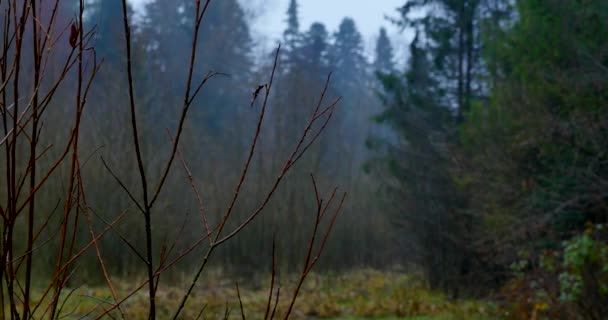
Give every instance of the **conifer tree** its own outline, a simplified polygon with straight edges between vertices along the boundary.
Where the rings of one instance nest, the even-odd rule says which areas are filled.
[[[122,1],[95,0],[87,5],[87,16],[85,22],[85,30],[95,30],[94,36],[92,44],[95,48],[97,57],[104,60],[105,69],[114,68],[112,69],[122,68],[118,64],[125,63],[125,45],[122,12]],[[128,13],[132,18],[133,10],[129,5],[128,9]]]
[[[352,90],[353,93],[357,85],[362,83],[366,71],[367,63],[363,51],[363,46],[362,37],[357,28],[355,22],[352,18],[344,18],[340,24],[338,30],[334,35],[334,42],[331,49],[331,63],[336,73],[336,84],[340,89],[345,97]]]
[[[379,34],[378,38],[376,42],[375,53],[375,58],[373,66],[375,72],[390,73],[394,71],[394,59],[393,48],[385,28],[381,28]]]

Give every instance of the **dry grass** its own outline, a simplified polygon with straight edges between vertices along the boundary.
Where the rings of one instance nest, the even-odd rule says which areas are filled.
[[[497,319],[498,309],[490,303],[475,301],[450,301],[440,294],[425,289],[418,277],[405,275],[395,272],[382,272],[371,270],[361,270],[340,274],[312,274],[303,286],[290,318],[297,319],[325,318],[332,319],[409,319],[413,320],[484,319]],[[182,315],[182,319],[195,319],[204,306],[206,319],[222,318],[229,312],[228,319],[241,319],[241,313],[234,280],[227,280],[218,273],[213,273],[211,282],[203,280],[204,284],[197,286]],[[77,289],[63,308],[62,314],[77,320],[87,314],[93,315],[102,313],[104,306],[110,306],[112,299],[108,288],[82,287]],[[266,308],[269,279],[258,279],[258,285],[253,287],[241,286],[240,290],[245,315],[251,319],[262,318]],[[184,286],[167,287],[160,285],[157,294],[157,315],[159,319],[168,319],[179,304],[184,292]],[[122,305],[127,319],[146,319],[148,313],[147,292],[141,291]],[[292,292],[299,278],[290,276],[280,279],[281,291],[276,318],[281,318],[288,308]],[[125,281],[116,287],[119,296],[132,290],[131,284]]]

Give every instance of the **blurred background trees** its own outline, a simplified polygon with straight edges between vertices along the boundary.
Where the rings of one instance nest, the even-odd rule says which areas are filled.
[[[320,262],[327,268],[349,268],[356,265],[382,265],[388,260],[395,262],[388,250],[377,250],[392,242],[387,218],[377,209],[377,195],[372,192],[380,180],[363,172],[362,166],[372,153],[365,146],[365,140],[376,127],[369,118],[381,108],[374,91],[377,86],[373,67],[364,50],[364,41],[353,19],[345,18],[337,30],[329,30],[320,22],[302,27],[298,15],[298,2],[293,0],[285,14],[287,23],[282,42],[283,46],[268,123],[251,171],[252,178],[245,186],[235,212],[236,216],[256,207],[265,187],[272,182],[318,102],[318,97],[330,72],[332,79],[323,104],[341,96],[340,112],[336,113],[329,130],[302,160],[301,166],[287,176],[285,186],[272,201],[263,216],[244,232],[240,239],[221,248],[217,266],[229,270],[253,272],[267,270],[268,256],[256,253],[269,252],[273,236],[284,240],[277,244],[279,262],[288,270],[300,266],[301,254],[309,240],[309,224],[315,205],[310,192],[310,174],[315,172],[321,189],[337,185],[352,195],[343,216],[345,220],[337,226],[327,251],[327,260]],[[253,62],[270,60],[254,56],[256,45],[242,4],[235,0],[222,0],[210,4],[201,32],[194,77],[198,81],[211,72],[221,73],[207,84],[194,104],[184,129],[182,153],[189,165],[211,219],[219,219],[218,211],[226,207],[246,155],[260,105],[250,105],[253,90],[267,79],[271,66]],[[104,165],[125,179],[121,182],[130,187],[139,185],[138,176],[129,174],[137,171],[131,140],[127,82],[121,1],[90,0],[84,16],[85,31],[96,31],[86,45],[101,68],[89,94],[80,140],[81,150],[87,160],[82,169],[89,209],[101,218],[96,223],[103,228],[102,220],[129,207],[131,203]],[[129,19],[134,21],[132,32],[133,71],[141,134],[147,137],[141,147],[150,179],[158,179],[172,145],[166,130],[175,131],[182,102],[190,53],[179,48],[189,48],[195,21],[193,1],[150,1],[141,9],[128,8]],[[156,226],[154,246],[159,249],[164,239],[174,239],[183,224],[178,247],[196,241],[203,227],[198,218],[198,205],[181,164],[168,177],[169,188],[161,193],[157,206],[162,214],[152,216]],[[125,276],[140,272],[142,264],[118,235],[108,235],[99,245],[111,272]],[[137,249],[146,245],[140,216],[132,214],[116,229]],[[70,172],[66,166],[50,186],[42,190],[38,206],[50,212],[65,192],[60,182]],[[95,256],[93,252],[81,262],[80,276],[102,281]],[[59,119],[71,102],[67,91],[65,97],[54,100],[48,118]],[[57,128],[58,135],[42,137],[49,144],[63,141],[69,134],[68,128]],[[62,17],[69,17],[77,12],[78,2],[72,1],[60,7]],[[47,262],[50,271],[55,258],[41,252],[35,258]],[[193,258],[185,258],[181,265],[186,267]],[[382,46],[391,47],[385,34]],[[85,239],[89,236],[84,229],[79,236]],[[383,61],[390,69],[393,61]],[[41,215],[39,223],[44,223],[45,215]]]

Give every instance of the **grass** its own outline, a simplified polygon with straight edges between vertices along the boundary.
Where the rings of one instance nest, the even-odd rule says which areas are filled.
[[[374,319],[397,320],[496,320],[497,308],[490,303],[479,301],[451,301],[441,294],[427,290],[416,277],[393,272],[382,272],[371,270],[358,271],[339,274],[312,274],[305,283],[296,303],[292,319],[330,319],[351,320]],[[205,314],[207,319],[221,318],[229,309],[231,319],[240,319],[240,311],[234,282],[225,280],[220,276],[213,276],[211,281],[204,281],[195,291],[186,308],[183,319],[195,319],[202,307],[206,305]],[[83,286],[78,288],[66,303],[62,313],[68,319],[77,319],[88,313],[99,314],[112,300],[108,289],[101,287],[91,287]],[[241,293],[245,314],[252,319],[262,318],[265,311],[268,294],[269,279],[262,279],[252,286],[241,285]],[[183,293],[183,286],[168,287],[160,286],[157,299],[159,320],[169,318],[178,305]],[[145,319],[147,315],[147,295],[143,289],[122,305],[127,319]],[[291,300],[295,278],[291,277],[280,278],[281,294],[277,310],[278,315],[283,315]],[[119,296],[123,296],[133,288],[133,283],[123,282],[117,285]]]

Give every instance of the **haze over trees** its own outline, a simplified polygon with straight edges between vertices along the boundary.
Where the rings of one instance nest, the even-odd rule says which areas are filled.
[[[218,266],[230,270],[253,272],[266,270],[268,257],[255,252],[269,252],[273,237],[286,239],[277,244],[277,257],[287,271],[301,264],[301,252],[308,243],[309,229],[303,227],[309,220],[315,204],[309,193],[311,172],[316,174],[322,187],[339,186],[353,196],[344,209],[343,223],[338,224],[327,249],[327,259],[320,264],[326,268],[350,268],[356,265],[381,265],[392,258],[390,250],[377,250],[390,242],[389,228],[387,218],[374,208],[378,201],[371,187],[380,181],[362,171],[362,166],[371,155],[364,142],[375,126],[369,118],[381,108],[375,96],[374,68],[364,53],[363,40],[354,20],[345,17],[337,30],[329,30],[320,22],[303,27],[299,21],[297,1],[291,1],[286,17],[286,25],[273,93],[267,116],[271,125],[264,126],[259,151],[252,164],[250,182],[244,185],[234,214],[240,218],[257,205],[265,189],[289,154],[318,100],[318,96],[331,71],[331,82],[325,97],[326,102],[341,97],[339,108],[318,143],[311,146],[298,167],[286,177],[285,186],[269,204],[264,215],[247,229],[240,238],[221,249]],[[250,144],[250,133],[254,131],[260,102],[249,106],[253,88],[266,81],[272,65],[255,64],[253,37],[242,5],[237,0],[223,0],[210,5],[200,30],[194,77],[197,82],[209,72],[220,73],[206,84],[193,104],[184,128],[183,155],[190,168],[194,182],[202,191],[206,210],[217,213],[228,202]],[[104,168],[104,163],[118,174],[136,172],[130,127],[128,80],[124,70],[126,55],[121,1],[88,0],[83,23],[85,29],[96,31],[86,44],[95,49],[95,58],[100,66],[96,81],[91,86],[80,141],[88,160],[81,170],[88,191],[87,204],[101,216],[108,216],[129,206],[131,200],[117,186],[114,178]],[[139,106],[137,113],[141,135],[147,137],[140,146],[143,157],[149,159],[144,168],[152,180],[158,178],[172,144],[165,129],[175,132],[185,87],[183,76],[188,69],[188,52],[194,29],[194,1],[156,1],[148,1],[141,13],[127,7],[131,21],[134,90]],[[178,167],[167,178],[168,188],[160,194],[157,206],[162,213],[152,217],[158,226],[152,240],[153,246],[160,246],[165,238],[174,238],[183,223],[187,221],[178,246],[196,241],[202,225],[195,217],[199,207],[183,170]],[[109,253],[106,262],[111,272],[127,276],[138,273],[137,258],[119,237],[109,235],[100,244],[100,251]],[[118,227],[135,247],[145,247],[144,230],[136,217],[128,219]],[[81,276],[102,281],[94,254],[84,256]],[[63,186],[43,189],[38,205],[50,211],[60,195],[55,192]],[[60,119],[71,92],[66,92],[65,99],[55,99],[48,117]],[[60,6],[61,16],[67,19],[79,3],[75,1]],[[63,141],[70,132],[59,128],[63,135],[43,136],[46,143]],[[129,187],[138,186],[139,178],[135,175],[126,175],[122,182]],[[50,271],[55,260],[41,251],[35,258],[47,262]],[[80,237],[87,240],[88,234],[84,229]],[[262,61],[270,63],[272,52],[268,52],[268,58]],[[203,159],[205,165],[193,165]]]

